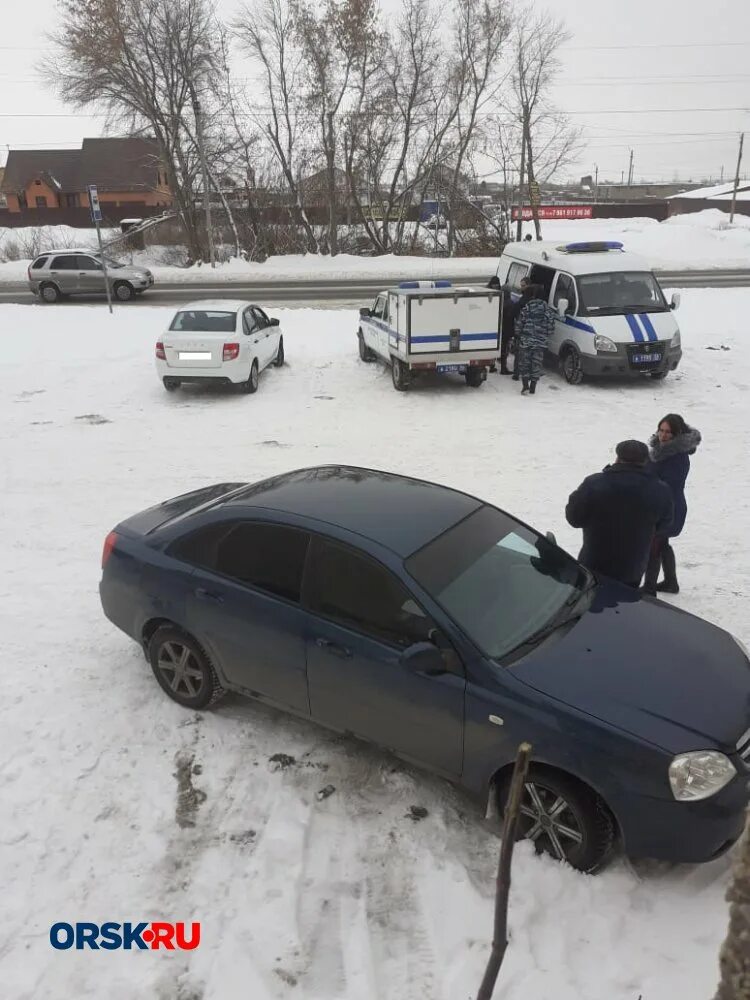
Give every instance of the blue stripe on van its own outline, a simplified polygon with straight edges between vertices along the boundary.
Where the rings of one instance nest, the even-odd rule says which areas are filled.
[[[636,317],[631,314],[624,314],[630,328],[634,340],[639,343],[645,342],[645,337],[638,324]]]
[[[658,341],[658,336],[651,320],[649,316],[645,314],[641,314],[640,319],[644,327],[650,341],[654,342]]]
[[[567,315],[564,320],[565,324],[584,331],[592,333],[595,333],[595,329],[590,325]]]

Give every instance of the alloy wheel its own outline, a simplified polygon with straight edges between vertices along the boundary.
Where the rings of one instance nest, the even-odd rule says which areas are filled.
[[[192,698],[198,696],[205,681],[204,673],[190,648],[178,642],[172,641],[163,644],[159,651],[157,666],[170,690],[176,694],[180,694]]]
[[[520,809],[523,820],[521,826],[521,837],[533,841],[538,851],[546,851],[560,860],[568,861],[571,851],[583,843],[584,835],[580,820],[566,799],[537,782],[527,782],[524,787],[524,793]]]

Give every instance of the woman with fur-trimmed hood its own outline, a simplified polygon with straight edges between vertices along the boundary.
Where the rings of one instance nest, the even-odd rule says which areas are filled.
[[[668,414],[659,422],[657,432],[648,440],[652,470],[671,490],[674,506],[673,519],[668,531],[655,536],[643,585],[644,592],[654,595],[657,591],[676,594],[680,591],[676,574],[676,562],[670,539],[679,536],[684,526],[687,513],[687,505],[685,495],[685,483],[690,470],[690,455],[694,454],[701,441],[701,435],[698,430],[687,425],[684,419],[679,414]],[[663,568],[664,580],[658,584],[659,571]]]

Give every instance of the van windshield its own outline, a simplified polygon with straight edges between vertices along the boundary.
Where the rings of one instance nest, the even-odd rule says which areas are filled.
[[[601,315],[619,315],[635,313],[667,312],[669,308],[655,277],[649,272],[613,272],[579,276],[577,280],[580,297],[580,314],[592,316]]]

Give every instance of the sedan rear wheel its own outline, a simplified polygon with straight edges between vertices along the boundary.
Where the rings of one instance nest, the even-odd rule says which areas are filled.
[[[274,363],[275,367],[282,367],[285,362],[284,346],[283,335],[280,339],[276,357]]]
[[[610,813],[598,797],[583,785],[563,774],[550,770],[531,766],[521,801],[518,838],[532,840],[537,853],[545,853],[583,872],[592,873],[600,869],[606,862],[611,852],[615,837],[614,824]],[[508,795],[509,779],[501,790],[501,795]]]
[[[173,626],[161,626],[154,634],[149,643],[149,659],[155,676],[162,689],[177,703],[185,707],[196,709],[206,708],[218,701],[225,693],[206,653],[192,637]]]
[[[257,359],[254,359],[252,363],[248,379],[239,385],[242,391],[247,394],[253,394],[257,391],[259,383],[259,368]]]

